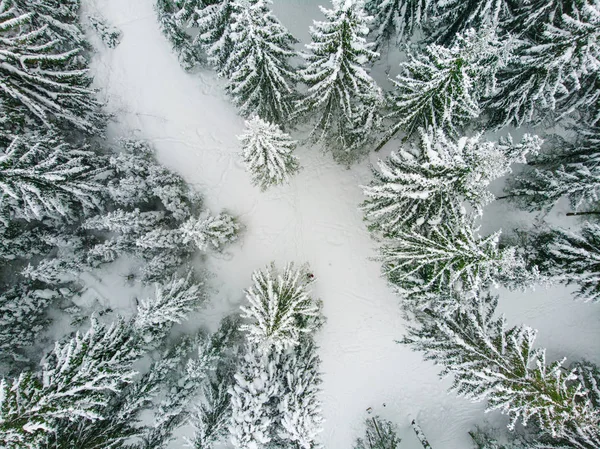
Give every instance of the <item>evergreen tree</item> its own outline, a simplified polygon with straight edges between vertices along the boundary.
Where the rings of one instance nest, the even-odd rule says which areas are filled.
[[[191,241],[200,251],[206,251],[210,249],[217,251],[222,251],[227,244],[237,241],[240,226],[235,218],[224,212],[214,216],[206,211],[200,218],[191,218],[182,224],[178,231],[182,234],[182,244],[189,244]]]
[[[471,28],[477,30],[496,29],[511,17],[511,10],[514,3],[510,0],[473,0],[467,1],[455,0],[435,1],[432,6],[431,19],[426,29],[429,38],[443,45],[449,45],[455,40],[457,36]]]
[[[156,0],[155,9],[161,30],[167,38],[176,54],[181,65],[186,70],[190,70],[202,61],[202,56],[199,48],[178,18],[177,13],[181,11],[177,6],[177,0]]]
[[[45,26],[36,26],[32,22],[33,12],[19,13],[8,0],[3,0],[0,4],[0,71],[3,81],[0,86],[0,97],[2,101],[2,110],[4,114],[26,115],[48,127],[56,120],[66,122],[80,130],[95,132],[102,126],[102,120],[94,93],[89,87],[91,83],[85,65],[74,62],[79,49],[61,50],[58,46],[58,41],[49,37]]]
[[[449,219],[454,205],[467,200],[477,213],[481,214],[482,207],[491,202],[495,197],[486,189],[492,181],[509,173],[511,164],[515,162],[524,163],[527,153],[537,153],[542,141],[536,136],[525,135],[520,144],[514,144],[511,138],[501,139],[499,144],[482,141],[480,134],[470,138],[464,137],[455,142],[448,138],[442,130],[420,129],[420,142],[415,155],[403,149],[392,153],[386,161],[379,161],[377,169],[373,169],[374,179],[369,186],[362,187],[367,199],[361,207],[372,231],[382,232],[387,238],[407,229],[427,229]]]
[[[46,359],[39,375],[26,372],[11,380],[3,379],[0,383],[0,415],[2,419],[1,434],[8,448],[38,448],[40,443],[44,441],[46,433],[51,433],[57,420],[63,418],[81,418],[91,421],[103,418],[97,411],[108,402],[106,392],[117,391],[132,380],[135,373],[131,368],[131,363],[140,355],[131,328],[124,321],[119,321],[111,326],[100,325],[93,317],[91,328],[85,333],[78,333],[72,338],[63,343],[57,343],[53,351]]]
[[[251,174],[253,183],[261,187],[264,192],[270,186],[284,183],[293,175],[299,171],[298,158],[292,154],[297,142],[291,140],[290,136],[282,131],[278,125],[269,123],[258,117],[255,117],[245,123],[248,131],[238,138],[243,144],[242,157],[247,169]]]
[[[366,430],[364,438],[358,438],[354,444],[354,449],[400,449],[400,444],[401,440],[397,433],[397,429],[392,422],[383,419],[377,416],[374,416],[365,420]]]
[[[363,10],[364,1],[360,0],[354,1],[334,0],[332,9],[320,8],[327,21],[315,21],[311,31],[312,42],[307,45],[308,53],[304,55],[308,65],[300,72],[301,79],[308,87],[308,94],[298,102],[297,114],[318,117],[311,135],[318,141],[325,141],[338,162],[349,164],[357,159],[364,150],[366,144],[380,125],[378,109],[382,101],[381,91],[367,72],[365,65],[377,57],[377,53],[371,50],[372,44],[367,43],[365,37],[368,32],[367,24],[371,19]]]
[[[249,306],[242,306],[242,317],[251,321],[241,327],[247,334],[248,341],[257,345],[260,349],[269,350],[273,347],[277,350],[293,347],[297,345],[302,335],[313,330],[318,326],[319,304],[309,296],[306,290],[308,285],[311,281],[310,275],[305,268],[297,269],[292,264],[288,264],[280,274],[272,263],[266,270],[256,270],[252,276],[253,286],[246,290],[246,296],[249,302]]]
[[[564,14],[569,14],[573,11],[573,6],[578,0],[528,0],[530,1],[516,2],[512,8],[513,12],[512,16],[505,25],[510,32],[517,34],[526,34],[530,39],[535,39],[543,33],[544,27],[548,24],[557,25]]]
[[[383,271],[391,283],[409,292],[430,291],[440,292],[459,285],[463,291],[473,291],[501,280],[512,282],[524,282],[528,279],[535,278],[535,272],[527,273],[524,259],[516,251],[515,247],[499,248],[500,231],[483,238],[478,236],[471,219],[462,211],[456,209],[451,220],[447,220],[433,228],[428,236],[412,231],[398,231],[391,242],[381,248],[380,259],[383,263]]]
[[[251,449],[264,448],[272,439],[270,430],[273,423],[274,407],[274,400],[280,395],[280,385],[277,374],[277,366],[279,362],[279,353],[275,352],[265,353],[257,348],[251,346],[246,354],[235,375],[235,385],[230,389],[232,414],[229,430],[232,444],[237,449]]]
[[[281,402],[279,406],[280,418],[278,437],[285,441],[287,446],[299,449],[310,449],[323,448],[316,441],[317,436],[322,430],[323,418],[321,414],[321,403],[319,399],[321,380],[319,370],[320,360],[316,352],[317,347],[310,337],[304,337],[292,352],[283,356],[282,365],[280,369],[282,379],[281,386]]]
[[[107,23],[105,19],[93,16],[90,16],[88,19],[90,24],[96,31],[100,37],[103,42],[110,48],[114,48],[121,42],[122,33],[119,29]]]
[[[576,110],[584,112],[592,107],[599,97],[598,91],[600,68],[600,2],[596,0],[573,2],[573,11],[569,14],[563,14],[557,25],[547,24],[536,43],[524,38],[515,49],[515,55],[499,74],[498,93],[485,103],[492,113],[492,122],[500,127],[510,124],[518,126],[528,123],[538,123],[547,115],[553,113],[561,114]]]
[[[416,30],[420,29],[426,24],[433,3],[432,0],[369,0],[366,5],[365,10],[374,17],[374,24],[373,28],[376,34],[375,40],[377,47],[381,47],[385,42],[393,41],[392,44],[404,41],[408,41]]]
[[[506,188],[507,197],[521,207],[531,211],[546,208],[550,208],[560,199],[565,196],[569,198],[572,209],[577,210],[593,204],[600,200],[600,130],[591,127],[587,132],[581,132],[575,143],[569,143],[560,138],[550,139],[556,142],[550,152],[543,154],[529,162],[532,167],[508,182]]]
[[[0,215],[11,218],[24,219],[30,221],[48,218],[72,221],[78,218],[80,209],[87,212],[101,208],[105,191],[98,176],[107,170],[104,161],[86,148],[74,149],[53,134],[46,134],[14,138],[4,153],[0,153]]]
[[[552,277],[566,284],[574,284],[580,286],[575,296],[585,301],[600,301],[600,225],[593,223],[586,223],[580,232],[576,233],[561,229],[554,230],[537,234],[527,246],[531,253],[531,259],[539,268],[542,274]]]
[[[234,13],[240,12],[240,3],[236,0],[219,0],[221,1],[212,3],[197,11],[196,25],[198,29],[197,41],[198,41],[208,56],[208,60],[220,74],[226,74],[225,69],[228,60],[233,48],[232,31],[233,17]]]
[[[432,312],[426,313],[421,326],[413,326],[402,342],[410,345],[413,349],[423,351],[427,360],[431,360],[443,366],[442,375],[452,374],[454,378],[452,389],[461,395],[475,401],[487,400],[488,410],[499,410],[510,417],[509,428],[513,429],[518,421],[527,424],[530,420],[554,438],[560,438],[572,432],[598,437],[599,415],[591,400],[589,391],[579,380],[576,369],[568,369],[562,360],[547,364],[545,350],[533,348],[537,331],[525,326],[507,327],[504,317],[493,317],[498,301],[493,296],[475,299],[471,308],[456,311],[453,315],[440,316]]]
[[[249,117],[255,114],[270,122],[282,124],[286,122],[293,110],[294,86],[297,77],[288,60],[296,55],[291,46],[297,42],[274,16],[268,6],[272,0],[235,0],[234,12],[231,17],[231,51],[223,68],[218,73],[228,79],[226,89],[243,116]]]
[[[434,44],[428,45],[420,53],[409,52],[407,61],[400,64],[401,73],[392,81],[396,88],[388,97],[389,118],[394,119],[394,124],[385,135],[377,149],[379,149],[402,129],[408,139],[420,126],[426,128],[431,126],[444,129],[447,133],[454,136],[458,135],[461,128],[480,115],[479,99],[486,93],[493,91],[495,84],[496,72],[505,62],[508,44],[500,42],[494,32],[489,30],[476,33],[472,30],[468,30],[462,35],[458,36],[456,41],[450,48]]]

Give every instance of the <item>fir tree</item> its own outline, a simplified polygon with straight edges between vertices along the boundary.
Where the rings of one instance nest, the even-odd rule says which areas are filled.
[[[511,17],[511,11],[513,3],[509,0],[472,0],[468,1],[454,0],[434,1],[430,15],[431,19],[426,29],[429,38],[443,45],[449,45],[455,40],[457,36],[471,28],[478,30],[490,29],[495,30]]]
[[[273,423],[273,400],[280,395],[280,385],[277,374],[277,366],[279,362],[279,354],[275,352],[265,353],[257,348],[250,347],[235,375],[235,384],[230,390],[232,414],[229,430],[232,444],[237,449],[249,449],[264,448],[272,439],[270,430]]]
[[[400,449],[400,444],[401,440],[397,433],[397,429],[392,422],[383,419],[377,416],[373,416],[365,421],[366,429],[365,436],[356,440],[353,447],[355,449]]]
[[[422,28],[427,21],[432,5],[432,0],[369,0],[366,5],[365,10],[374,17],[374,24],[373,28],[376,34],[375,40],[377,47],[381,47],[386,42],[393,41],[391,44],[409,40],[415,31]]]
[[[292,352],[283,356],[282,365],[280,369],[282,378],[281,387],[281,402],[279,406],[280,417],[278,437],[294,448],[301,449],[310,449],[323,448],[316,441],[318,435],[322,430],[323,419],[321,413],[321,403],[319,399],[321,380],[319,370],[320,360],[316,352],[317,348],[311,338],[304,337]]]
[[[532,421],[555,438],[560,438],[570,432],[578,432],[589,435],[598,435],[599,416],[590,399],[589,392],[578,378],[576,369],[566,369],[564,359],[547,364],[544,350],[533,348],[537,331],[525,326],[507,327],[504,317],[494,317],[497,302],[496,298],[490,296],[474,300],[472,307],[443,316],[430,312],[420,327],[410,327],[408,336],[401,341],[414,349],[424,351],[426,360],[431,360],[443,366],[442,375],[454,375],[452,389],[461,395],[475,401],[487,400],[488,410],[499,410],[509,416],[511,430],[519,420],[524,424]]]
[[[270,122],[282,124],[287,121],[293,109],[294,85],[297,78],[288,60],[296,55],[291,46],[297,42],[274,16],[268,6],[272,0],[235,0],[234,12],[231,17],[231,51],[224,66],[218,73],[228,79],[226,89],[243,116],[248,117],[256,114]]]
[[[28,220],[40,220],[47,218],[70,221],[77,220],[81,210],[88,212],[101,208],[105,191],[98,176],[105,171],[104,161],[86,148],[74,149],[53,134],[15,138],[0,156],[0,215]]]
[[[280,274],[272,263],[266,270],[256,270],[252,276],[253,286],[246,290],[246,296],[249,302],[249,306],[242,306],[242,317],[250,320],[249,324],[244,324],[241,328],[246,332],[248,340],[262,349],[269,350],[273,347],[278,350],[295,346],[303,334],[313,331],[317,325],[319,313],[319,304],[308,295],[306,289],[311,280],[306,269],[296,269],[292,264],[288,264]]]
[[[102,121],[94,93],[89,87],[92,79],[88,77],[86,67],[74,62],[79,49],[61,50],[58,46],[58,41],[48,36],[46,26],[36,26],[32,22],[33,12],[19,13],[8,0],[3,0],[0,5],[0,70],[3,80],[0,86],[0,97],[3,103],[2,108],[4,114],[26,114],[47,127],[54,121],[66,122],[79,129],[89,132],[96,132],[101,126]]]
[[[535,236],[528,245],[531,252],[531,261],[538,265],[541,273],[554,278],[569,285],[574,284],[579,286],[576,297],[585,301],[600,301],[600,225],[593,223],[586,223],[580,231],[576,233],[561,229],[541,233]]]
[[[114,48],[121,42],[122,33],[119,29],[107,23],[104,19],[94,16],[90,16],[88,19],[91,25],[96,31],[100,37],[103,42],[110,48]]]
[[[186,70],[190,70],[202,61],[202,56],[198,47],[194,42],[192,38],[178,19],[177,14],[180,10],[177,7],[176,0],[156,0],[155,9],[162,32],[166,36],[175,52],[182,67]]]
[[[500,42],[493,31],[483,31],[476,34],[472,29],[457,38],[456,42],[449,48],[435,44],[428,45],[419,53],[409,52],[407,61],[400,64],[401,73],[393,81],[395,89],[389,96],[388,101],[389,113],[387,117],[394,120],[394,124],[385,135],[377,149],[379,149],[401,130],[405,130],[406,140],[420,127],[434,127],[444,129],[448,134],[456,136],[465,125],[480,115],[479,99],[486,93],[493,91],[497,69],[503,65],[508,44]]]
[[[210,249],[217,251],[222,251],[227,244],[235,242],[238,238],[238,234],[240,226],[235,218],[227,213],[223,212],[215,216],[205,212],[200,218],[191,218],[182,224],[178,231],[182,234],[182,244],[189,244],[191,241],[200,251],[206,251]]]
[[[226,74],[225,69],[228,60],[233,48],[232,32],[233,16],[234,13],[240,12],[240,3],[236,0],[222,0],[208,5],[201,9],[197,10],[197,14],[196,25],[198,29],[198,33],[197,40],[208,55],[208,61],[214,66],[218,73]]]
[[[299,171],[298,158],[292,154],[297,142],[291,140],[290,136],[282,132],[279,125],[268,123],[257,116],[246,122],[247,132],[238,138],[243,144],[242,157],[247,169],[250,173],[254,184],[260,186],[263,191],[273,185],[277,185],[288,181],[290,177]]]
[[[381,91],[367,72],[365,65],[377,57],[377,53],[371,50],[372,44],[367,43],[365,37],[368,32],[367,24],[372,19],[365,14],[362,0],[354,1],[334,0],[332,10],[320,7],[327,21],[315,21],[311,31],[312,42],[307,45],[308,53],[304,55],[308,65],[300,72],[301,79],[308,87],[308,94],[298,102],[297,114],[318,117],[311,135],[318,141],[326,141],[336,160],[342,163],[349,164],[357,159],[363,151],[366,144],[380,125],[378,109],[382,101]]]
[[[479,236],[473,226],[472,219],[466,215],[464,211],[456,210],[452,219],[439,224],[426,236],[417,232],[398,231],[391,242],[381,248],[380,259],[383,263],[383,271],[391,283],[409,292],[430,291],[442,291],[459,286],[466,291],[473,291],[501,280],[516,282],[523,282],[523,278],[535,278],[535,272],[528,275],[525,262],[513,247],[499,248],[500,231],[483,238]]]
[[[492,122],[500,127],[510,124],[518,126],[528,123],[539,123],[546,115],[554,113],[561,114],[577,109],[584,111],[590,108],[598,99],[598,76],[600,70],[600,2],[596,0],[580,2],[573,2],[573,11],[569,15],[563,14],[558,25],[546,24],[538,43],[524,39],[515,49],[515,55],[505,69],[499,73],[498,93],[485,103],[492,113]]]
[[[521,143],[514,144],[510,136],[497,144],[481,140],[480,134],[470,138],[464,137],[455,142],[448,138],[443,131],[431,129],[420,129],[420,141],[416,155],[408,151],[393,152],[386,161],[379,161],[377,169],[373,169],[374,179],[369,186],[362,187],[367,200],[361,206],[371,230],[381,232],[388,237],[404,230],[422,228],[424,231],[450,218],[452,206],[467,200],[477,213],[481,214],[482,207],[491,202],[495,197],[486,189],[492,181],[510,172],[512,162],[524,163],[526,154],[538,152],[542,141],[536,136],[525,135]]]

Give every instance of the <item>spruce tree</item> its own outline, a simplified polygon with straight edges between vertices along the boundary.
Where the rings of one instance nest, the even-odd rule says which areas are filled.
[[[400,444],[401,440],[398,435],[396,426],[391,422],[383,419],[378,416],[373,416],[365,420],[366,430],[364,438],[358,438],[354,444],[353,449],[400,449]]]
[[[186,221],[182,225],[177,231],[181,234],[182,238],[181,243],[186,244],[193,243],[195,247],[201,251],[213,250],[216,251],[222,251],[227,244],[237,241],[240,226],[235,218],[227,213],[223,212],[215,216],[206,211],[198,218],[193,217]]]
[[[235,0],[234,12],[231,17],[231,49],[225,65],[219,72],[227,81],[226,89],[243,116],[249,117],[255,114],[270,122],[281,124],[286,123],[293,109],[294,88],[297,77],[288,60],[296,55],[291,46],[297,42],[276,18],[269,8],[270,0]]]
[[[293,153],[297,143],[292,140],[288,134],[284,133],[278,125],[269,123],[259,117],[255,117],[245,122],[247,131],[242,135],[238,137],[242,144],[242,157],[247,169],[251,174],[253,183],[259,186],[263,191],[271,186],[284,183],[300,169],[298,159]]]
[[[11,7],[11,1],[2,1],[0,7],[0,70],[3,81],[0,86],[0,97],[3,103],[1,111],[5,114],[25,115],[49,128],[54,121],[66,123],[86,132],[97,132],[102,126],[102,119],[94,93],[89,87],[91,82],[84,64],[75,62],[80,49],[61,50],[58,46],[58,41],[49,37],[45,26],[37,26],[31,21],[35,16],[33,12],[20,13],[17,8]]]
[[[196,25],[198,29],[198,34],[196,38],[208,56],[208,60],[219,73],[226,75],[225,68],[233,47],[232,35],[233,14],[240,11],[240,3],[236,0],[223,0],[210,4],[197,11]]]
[[[75,149],[61,140],[56,134],[33,135],[14,138],[4,152],[0,154],[0,214],[6,217],[22,219],[29,221],[50,218],[57,220],[73,221],[79,218],[82,212],[88,212],[101,209],[106,191],[100,180],[100,175],[107,171],[106,162],[87,148]]]
[[[518,126],[528,123],[538,123],[550,114],[559,115],[568,113],[574,110],[584,113],[591,108],[598,99],[600,40],[600,2],[596,0],[591,1],[573,2],[573,11],[568,14],[563,14],[558,24],[546,24],[539,38],[535,42],[525,38],[516,47],[508,65],[499,73],[498,93],[486,102],[486,107],[490,110],[492,123],[499,126],[513,125]]]
[[[435,44],[428,45],[420,53],[409,52],[407,61],[400,64],[401,73],[392,81],[396,89],[388,95],[388,112],[386,117],[392,119],[394,123],[377,148],[378,150],[401,130],[405,132],[407,140],[420,126],[426,128],[431,126],[443,129],[452,136],[456,136],[463,127],[480,115],[479,99],[485,94],[493,90],[497,71],[504,63],[508,44],[499,41],[493,30],[485,30],[479,33],[469,30],[459,36],[452,46],[446,47]]]
[[[464,137],[455,142],[447,137],[443,130],[419,129],[420,141],[418,147],[391,153],[386,161],[379,161],[377,168],[373,170],[374,179],[369,186],[364,186],[363,191],[367,198],[361,207],[372,231],[380,232],[388,238],[398,232],[421,228],[426,235],[428,229],[449,219],[453,205],[467,201],[479,215],[483,207],[495,198],[486,188],[492,181],[510,172],[512,162],[524,163],[526,154],[538,152],[542,141],[536,136],[525,135],[520,143],[514,144],[510,136],[497,143],[482,141],[481,136]]]
[[[90,24],[96,31],[103,42],[110,48],[114,48],[120,43],[122,36],[122,32],[117,28],[113,26],[106,22],[106,20],[100,17],[90,16],[88,19]]]
[[[368,73],[365,65],[377,57],[377,53],[371,50],[372,44],[367,43],[365,37],[368,31],[367,25],[370,19],[363,10],[364,1],[360,0],[354,1],[334,0],[332,9],[320,8],[327,20],[323,21],[315,21],[311,31],[312,42],[307,45],[308,52],[304,56],[308,65],[300,72],[301,81],[308,86],[308,94],[297,103],[297,114],[316,118],[316,123],[311,134],[315,140],[326,143],[339,163],[350,164],[360,157],[373,134],[380,127],[379,107],[382,101],[382,93]]]
[[[432,0],[369,0],[366,4],[365,8],[368,13],[374,17],[374,22],[372,27],[375,33],[375,41],[379,49],[387,42],[389,46],[400,42],[408,41],[416,30],[421,29],[426,23],[433,4]]]
[[[509,428],[513,429],[518,422],[526,424],[531,420],[543,431],[558,439],[574,432],[598,440],[599,415],[591,399],[590,392],[582,383],[577,374],[577,367],[570,369],[565,365],[565,359],[550,363],[546,362],[545,350],[534,348],[536,331],[526,326],[507,327],[505,319],[494,315],[498,300],[491,296],[475,298],[470,308],[458,310],[451,315],[441,315],[430,312],[422,316],[421,326],[412,326],[402,343],[410,345],[415,350],[423,351],[425,359],[433,361],[443,367],[442,376],[453,375],[452,390],[474,401],[487,400],[487,409],[500,411],[510,417]]]
[[[562,229],[557,229],[535,235],[527,246],[531,252],[531,261],[537,265],[542,273],[566,284],[579,286],[576,297],[585,301],[600,302],[600,225],[593,223],[585,223],[582,229],[578,232],[574,232]]]
[[[242,316],[250,321],[240,327],[247,333],[248,341],[259,346],[263,350],[270,350],[273,346],[277,351],[297,345],[302,335],[312,331],[318,326],[319,304],[308,295],[307,288],[311,281],[310,273],[304,268],[296,269],[293,264],[286,265],[281,274],[272,263],[267,269],[255,271],[252,276],[253,286],[246,290],[246,296],[249,302],[249,306],[241,306]]]

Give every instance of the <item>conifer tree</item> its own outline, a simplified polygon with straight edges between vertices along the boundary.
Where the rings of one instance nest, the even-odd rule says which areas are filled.
[[[486,102],[486,106],[492,114],[492,123],[499,126],[511,124],[518,126],[528,123],[538,123],[549,114],[561,114],[576,110],[584,112],[592,107],[599,97],[598,91],[600,68],[600,1],[599,0],[573,2],[573,11],[569,14],[563,14],[559,22],[555,25],[548,23],[536,43],[524,38],[515,49],[515,56],[511,58],[509,63],[499,74],[498,93]]]
[[[300,72],[301,81],[308,86],[308,94],[298,102],[297,114],[317,117],[311,136],[318,141],[325,141],[338,162],[349,164],[359,158],[364,151],[365,144],[370,140],[380,124],[378,109],[382,101],[382,93],[368,73],[365,65],[377,57],[377,53],[371,50],[372,44],[367,43],[365,37],[368,32],[368,23],[371,19],[363,10],[364,0],[351,1],[334,0],[332,9],[320,8],[327,20],[323,21],[315,21],[311,31],[312,42],[307,45],[308,53],[303,55],[308,65]]]
[[[14,138],[4,153],[0,153],[0,216],[23,219],[29,221],[47,218],[70,221],[76,220],[82,211],[87,212],[101,209],[106,189],[99,180],[99,175],[108,170],[104,161],[86,148],[74,149],[64,142],[55,134],[44,134],[19,137]]]
[[[193,243],[196,248],[202,251],[206,251],[210,249],[217,251],[222,251],[227,244],[237,241],[240,226],[235,218],[227,213],[223,212],[215,216],[212,215],[208,212],[204,212],[199,218],[191,218],[182,224],[178,231],[182,236],[181,243],[186,244]]]
[[[449,45],[454,42],[457,36],[471,28],[479,31],[488,29],[495,30],[511,17],[511,11],[514,3],[509,0],[476,0],[470,1],[449,0],[433,2],[430,18],[426,31],[430,39],[443,45]]]
[[[441,316],[432,312],[421,320],[421,326],[413,326],[402,342],[416,350],[423,351],[427,360],[432,360],[443,367],[441,375],[453,375],[452,390],[474,401],[487,400],[488,410],[499,410],[510,418],[509,428],[513,429],[518,421],[527,424],[530,420],[554,438],[561,438],[570,433],[577,433],[598,439],[599,414],[590,398],[590,392],[579,380],[576,368],[569,369],[565,365],[565,359],[550,363],[546,362],[545,350],[533,348],[537,331],[525,326],[507,327],[504,317],[494,317],[498,299],[491,296],[476,298],[471,307],[465,310],[458,310],[452,315]]]
[[[245,122],[247,131],[242,135],[238,137],[242,144],[242,157],[247,169],[251,174],[253,183],[259,186],[264,191],[270,186],[284,183],[293,175],[299,171],[298,158],[292,153],[296,146],[296,142],[291,140],[290,136],[282,131],[278,125],[269,123],[259,117],[255,117]]]
[[[576,297],[585,301],[600,301],[600,225],[593,223],[585,223],[580,232],[573,232],[562,229],[557,229],[537,234],[527,246],[531,252],[530,260],[538,266],[542,274],[552,277],[566,284],[579,286]]]
[[[91,16],[88,19],[90,24],[96,31],[100,37],[103,42],[110,48],[114,48],[120,43],[122,36],[122,32],[117,28],[107,23],[105,19],[99,17]]]
[[[375,40],[378,48],[388,41],[391,44],[409,40],[415,31],[422,28],[426,23],[433,3],[432,0],[369,0],[366,4],[365,8],[368,13],[374,17],[374,23],[372,27],[376,33]]]
[[[494,90],[496,71],[504,64],[508,44],[499,41],[494,31],[486,30],[476,34],[473,30],[467,30],[464,34],[459,36],[452,46],[446,47],[435,44],[428,45],[420,53],[408,52],[408,60],[400,64],[401,72],[393,81],[396,90],[389,94],[388,103],[389,112],[387,116],[393,120],[394,124],[385,135],[377,149],[379,149],[402,129],[409,138],[419,127],[434,127],[444,129],[449,135],[456,136],[465,125],[480,115],[479,99],[485,94]]]
[[[305,268],[297,269],[291,264],[286,265],[281,274],[272,263],[267,269],[255,271],[252,276],[253,286],[246,290],[246,296],[249,302],[249,306],[242,306],[242,317],[251,321],[240,328],[247,333],[248,341],[259,346],[260,349],[267,350],[273,349],[280,350],[297,345],[302,335],[313,330],[318,326],[319,304],[307,294],[307,286],[311,281],[310,274]]]
[[[315,449],[323,447],[315,441],[322,430],[323,418],[321,414],[321,403],[319,399],[321,380],[319,370],[320,360],[316,352],[317,348],[311,336],[303,338],[293,351],[284,355],[280,370],[282,379],[281,384],[281,402],[279,406],[280,416],[278,437],[292,447],[300,449]]]
[[[219,73],[225,75],[226,73],[225,68],[233,47],[232,34],[233,14],[240,11],[240,3],[236,0],[219,0],[221,1],[212,3],[197,11],[196,25],[198,30],[197,40],[208,56],[208,60]]]
[[[454,208],[452,219],[447,220],[433,228],[428,236],[412,231],[398,231],[391,242],[381,248],[380,259],[383,263],[383,271],[391,283],[409,292],[432,291],[439,292],[458,287],[465,291],[473,291],[501,280],[513,282],[525,282],[535,276],[535,272],[528,275],[525,262],[514,247],[499,248],[500,231],[481,238],[473,227],[472,219],[466,215],[464,211]]]
[[[365,422],[366,428],[365,436],[362,438],[358,438],[354,444],[353,449],[400,449],[400,444],[401,440],[397,433],[397,429],[392,422],[383,419],[378,416],[369,417]]]
[[[48,36],[46,26],[37,26],[31,21],[34,16],[32,12],[21,13],[7,0],[0,1],[0,71],[3,81],[0,86],[0,97],[3,103],[2,110],[4,114],[25,115],[49,128],[53,121],[65,122],[81,130],[88,132],[96,132],[102,125],[102,120],[94,93],[89,87],[91,83],[86,67],[74,62],[79,49],[61,50],[58,46],[58,41]]]
[[[297,42],[276,18],[268,7],[272,0],[235,0],[234,12],[231,17],[231,49],[225,65],[219,72],[227,81],[226,89],[243,116],[249,117],[255,114],[270,122],[281,124],[285,123],[293,110],[294,88],[297,77],[288,60],[296,55],[291,46]]]
[[[181,65],[185,70],[190,70],[202,61],[202,56],[200,52],[200,48],[194,42],[190,34],[187,33],[186,27],[178,18],[177,13],[181,11],[177,6],[176,0],[156,0],[155,9],[161,30],[167,38],[176,54]]]
[[[463,201],[468,201],[475,211],[480,214],[483,207],[495,198],[487,189],[490,182],[510,172],[512,162],[524,163],[526,154],[538,153],[542,141],[536,136],[525,135],[521,143],[515,144],[510,137],[501,140],[498,144],[481,140],[481,136],[464,137],[455,142],[448,138],[441,129],[420,129],[420,141],[418,147],[411,152],[403,149],[392,153],[386,161],[379,161],[377,169],[373,169],[374,179],[369,186],[362,187],[367,200],[361,206],[372,231],[381,232],[384,236],[389,237],[400,231],[421,228],[425,234],[429,228],[447,220],[451,214],[452,206]]]

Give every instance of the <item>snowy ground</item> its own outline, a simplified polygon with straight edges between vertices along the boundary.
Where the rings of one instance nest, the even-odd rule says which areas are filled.
[[[222,93],[222,84],[210,70],[188,75],[182,70],[158,28],[151,0],[87,0],[86,8],[98,10],[124,33],[122,42],[114,51],[100,46],[95,65],[96,84],[117,118],[110,135],[142,138],[154,143],[160,161],[178,172],[203,193],[210,209],[227,208],[246,226],[241,242],[230,249],[227,254],[207,260],[216,292],[214,307],[205,313],[216,317],[225,310],[233,310],[243,299],[243,289],[249,285],[251,272],[273,260],[281,266],[288,261],[309,262],[318,280],[313,293],[322,299],[328,320],[319,337],[324,376],[323,399],[326,424],[322,439],[327,449],[348,449],[361,431],[367,407],[399,424],[406,449],[420,448],[410,428],[410,417],[416,417],[435,449],[464,449],[470,447],[467,431],[482,420],[483,404],[472,404],[445,392],[449,382],[439,382],[436,368],[393,340],[402,336],[404,325],[398,307],[398,301],[379,274],[379,264],[371,260],[376,244],[369,237],[356,206],[363,200],[359,186],[369,181],[368,161],[347,170],[333,163],[330,156],[311,146],[301,146],[297,152],[304,169],[289,185],[262,193],[252,186],[238,159],[239,146],[236,136],[242,132],[243,121]],[[587,357],[595,361],[600,332],[598,306],[572,303],[565,288],[503,294],[501,305],[511,323],[524,322],[540,329],[539,343],[550,347],[549,356]],[[320,17],[316,0],[275,0],[274,10],[286,26],[301,40],[306,40],[311,19]],[[507,211],[499,206],[494,216],[501,217]],[[182,447],[181,441],[172,447]]]

